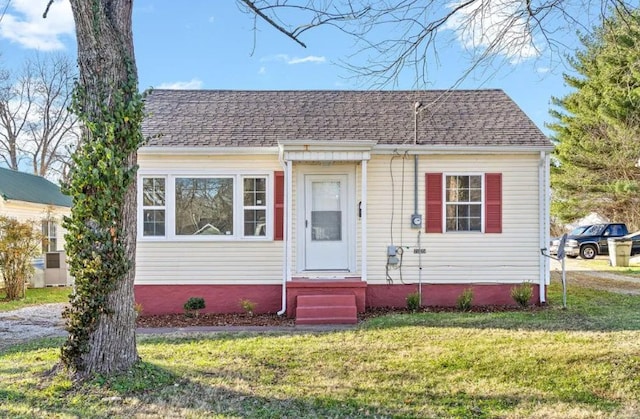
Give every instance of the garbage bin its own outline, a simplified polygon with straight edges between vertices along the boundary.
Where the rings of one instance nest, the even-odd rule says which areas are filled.
[[[632,245],[632,241],[626,238],[622,237],[616,238],[608,238],[608,247],[610,262],[612,266],[628,267],[630,258]]]
[[[29,283],[30,287],[35,288],[42,288],[45,286],[44,273],[44,261],[42,258],[32,259],[32,266],[34,267],[34,271],[30,279],[29,278]]]

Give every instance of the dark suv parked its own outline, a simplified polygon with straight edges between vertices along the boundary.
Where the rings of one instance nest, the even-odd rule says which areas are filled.
[[[586,230],[580,235],[576,235],[568,236],[565,246],[565,253],[567,257],[574,258],[579,256],[584,259],[592,259],[597,255],[604,255],[608,254],[608,244],[607,240],[611,238],[624,236],[628,234],[627,226],[623,223],[607,223],[605,224],[594,224]]]

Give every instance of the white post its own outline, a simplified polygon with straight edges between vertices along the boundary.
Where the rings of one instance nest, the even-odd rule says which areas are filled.
[[[361,218],[361,279],[367,283],[367,166],[368,160],[362,160],[361,167],[361,209],[362,213]]]
[[[562,269],[562,277],[563,297],[563,309],[566,309],[567,305],[566,301],[567,297],[566,286],[566,278],[565,261],[565,257],[562,257],[561,261]]]

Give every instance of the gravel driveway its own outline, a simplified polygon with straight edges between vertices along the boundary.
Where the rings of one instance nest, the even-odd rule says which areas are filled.
[[[55,304],[47,304],[22,308],[17,310],[6,312],[0,312],[0,349],[22,342],[37,338],[59,336],[65,336],[64,323],[61,313],[65,305],[64,303],[57,303]]]

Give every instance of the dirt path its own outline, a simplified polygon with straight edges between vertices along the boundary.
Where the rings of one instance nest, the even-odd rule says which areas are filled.
[[[640,277],[636,275],[627,275],[615,272],[598,270],[594,270],[592,262],[579,259],[566,259],[565,262],[567,281],[569,285],[573,284],[586,287],[618,293],[636,295],[640,295]],[[552,260],[551,267],[551,280],[561,280],[562,271],[561,265],[558,261]],[[607,257],[599,256],[598,260],[607,260]]]

